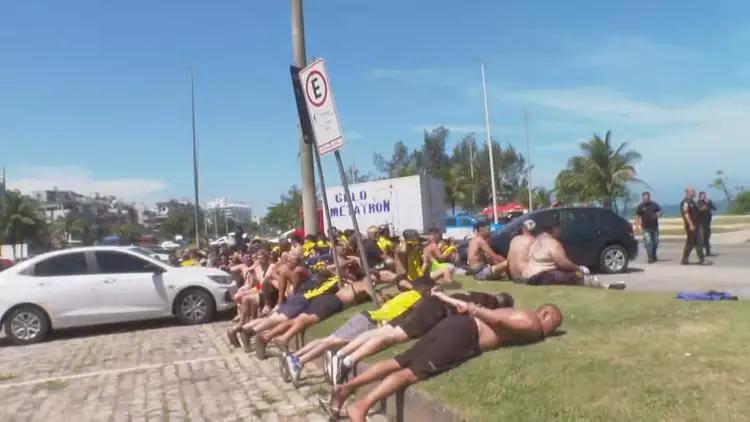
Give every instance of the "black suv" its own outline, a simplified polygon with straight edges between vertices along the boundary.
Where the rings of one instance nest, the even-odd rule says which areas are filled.
[[[539,210],[517,218],[497,232],[492,234],[489,242],[494,252],[506,257],[511,238],[519,233],[524,220],[533,219],[539,228],[555,220],[559,220],[561,231],[561,241],[569,258],[575,263],[607,273],[620,273],[625,271],[629,263],[638,255],[638,245],[630,223],[609,209],[593,207],[570,207]]]

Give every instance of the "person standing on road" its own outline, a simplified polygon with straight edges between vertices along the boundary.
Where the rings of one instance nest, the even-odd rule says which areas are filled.
[[[651,200],[650,192],[643,192],[642,197],[642,201],[636,209],[635,225],[636,231],[641,230],[644,244],[648,258],[648,263],[652,263],[657,261],[657,251],[659,239],[659,224],[658,220],[662,215],[662,211],[659,205]]]
[[[683,220],[686,233],[686,242],[683,253],[681,264],[685,265],[689,264],[689,257],[693,249],[695,249],[699,259],[699,265],[705,265],[709,264],[705,259],[703,252],[703,234],[698,217],[698,207],[694,200],[696,195],[695,188],[688,187],[684,198],[680,205]]]
[[[707,196],[705,192],[699,192],[698,211],[698,215],[702,229],[703,241],[706,256],[712,256],[710,242],[711,231],[712,213],[717,210],[717,209],[711,200]]]

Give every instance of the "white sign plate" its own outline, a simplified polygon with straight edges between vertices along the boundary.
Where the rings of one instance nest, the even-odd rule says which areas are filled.
[[[344,143],[341,128],[336,109],[331,88],[324,61],[319,59],[300,71],[299,75],[316,141],[318,150],[321,155],[341,149]]]

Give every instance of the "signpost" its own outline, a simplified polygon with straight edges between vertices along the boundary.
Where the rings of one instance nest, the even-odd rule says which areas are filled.
[[[319,175],[323,196],[324,210],[329,229],[329,237],[333,250],[335,263],[341,279],[333,234],[330,214],[321,164],[320,155],[334,152],[346,197],[362,265],[367,282],[368,292],[375,304],[380,305],[370,277],[369,265],[364,250],[360,232],[350,195],[349,188],[339,150],[344,146],[343,136],[324,60],[319,59],[300,71],[295,79],[294,71],[292,76],[303,133],[306,127],[313,133],[304,134],[307,142],[308,136],[314,145]],[[304,97],[305,107],[301,106],[300,97]],[[306,117],[308,121],[304,123]]]

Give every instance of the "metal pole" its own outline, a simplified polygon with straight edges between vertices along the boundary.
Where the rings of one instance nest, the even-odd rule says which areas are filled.
[[[218,208],[217,204],[214,208],[214,230],[215,238],[218,239]]]
[[[530,148],[528,128],[528,114],[527,110],[524,110],[525,139],[526,143],[527,161],[527,174],[528,190],[529,212],[533,212],[533,187],[531,175],[531,163]]]
[[[223,210],[224,221],[225,231],[224,235],[228,237],[228,219],[226,207],[224,207]]]
[[[304,230],[306,234],[317,234],[318,230],[317,217],[317,204],[315,192],[315,181],[312,149],[312,145],[304,143],[301,132],[298,140],[299,146],[299,150],[303,211]],[[294,64],[300,68],[305,68],[306,61],[303,9],[302,0],[291,0],[291,10],[292,44],[293,48]]]
[[[317,148],[317,143],[316,141],[313,150],[316,163],[319,180],[322,193],[322,199],[326,221],[328,228],[328,236],[336,272],[339,282],[339,287],[343,287],[344,283],[341,271],[338,254],[336,250],[336,247],[329,207],[326,192],[326,188],[319,152]]]
[[[496,201],[496,186],[494,166],[493,151],[492,146],[488,104],[485,71],[484,63],[482,63],[481,68],[483,91],[484,105],[485,117],[487,140],[487,144],[489,156],[491,181],[492,195],[492,205],[493,209],[494,223],[497,224],[498,222],[497,206]]]
[[[338,167],[348,206],[348,210],[351,217],[354,233],[366,279],[368,292],[375,304],[380,306],[380,303],[375,292],[370,275],[369,265],[364,250],[360,232],[350,194],[348,181],[347,180],[340,153],[338,150],[334,152]]]
[[[192,131],[193,153],[194,186],[195,202],[195,211],[194,215],[195,225],[195,234],[196,248],[200,249],[199,213],[199,188],[198,169],[197,144],[195,118],[195,102],[194,79],[192,68],[190,71],[191,85],[192,120]]]
[[[473,157],[473,136],[471,139],[467,138],[469,151],[469,159],[471,183],[472,199],[472,206],[476,208],[476,190],[474,184],[474,169],[473,162],[474,164]]]

